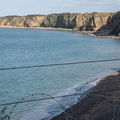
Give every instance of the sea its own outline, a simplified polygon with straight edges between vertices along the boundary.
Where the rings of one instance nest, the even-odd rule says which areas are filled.
[[[73,64],[62,65],[60,64],[68,63],[105,60],[116,59],[120,59],[120,39],[115,39],[98,37],[86,34],[82,34],[72,31],[52,30],[30,29],[0,28],[0,69],[6,68],[10,68],[23,67],[18,69],[12,69],[0,70],[0,119],[4,118],[12,120],[50,120],[54,116],[59,114],[77,102],[82,93],[88,90],[99,82],[100,79],[116,71],[120,70],[120,61],[93,62],[91,63]],[[33,67],[36,66],[40,66],[43,65],[43,67]],[[56,66],[52,64],[59,64]],[[29,68],[28,66],[34,66]]]

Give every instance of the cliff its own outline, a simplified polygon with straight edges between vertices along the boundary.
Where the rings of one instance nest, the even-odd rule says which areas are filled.
[[[0,17],[0,26],[10,26],[23,27],[24,25],[24,20],[25,18],[24,17],[16,16],[7,16],[3,17]]]
[[[120,32],[120,11],[115,13],[109,18],[108,25],[111,30],[110,34],[113,34],[118,35]]]
[[[99,13],[95,12],[93,13],[79,14],[77,14],[76,23],[77,23],[76,26],[79,30],[84,31],[95,31],[99,29],[103,26],[107,24],[109,16],[111,16],[112,13]]]
[[[83,14],[79,13],[67,13],[55,14],[51,14],[46,16],[42,15],[37,15],[19,16],[12,16],[0,17],[0,26],[4,27],[5,26],[25,27],[47,27],[62,28],[73,29],[83,31],[94,31],[109,30],[110,32],[110,34],[117,35],[120,33],[120,12],[112,13],[99,13],[96,12],[92,13],[87,13]]]
[[[83,31],[96,30],[100,28],[104,25],[106,25],[109,17],[112,13],[87,13],[83,14],[79,13],[74,14],[76,13],[69,14],[71,13],[64,13],[62,14],[53,14],[46,16],[41,25],[43,27],[57,27],[66,28],[70,29],[69,28]]]
[[[76,16],[77,14],[64,13],[62,14],[53,14],[46,16],[44,20],[43,19],[43,23],[40,25],[43,27],[56,27],[66,28],[70,29],[68,28],[72,29],[75,28],[76,24]]]
[[[24,26],[25,27],[40,27],[40,26],[43,21],[45,17],[46,16],[40,15],[29,15],[25,17]]]
[[[8,26],[23,27],[40,27],[40,25],[42,22],[45,16],[41,15],[29,15],[27,16],[10,16],[0,17],[0,26]]]

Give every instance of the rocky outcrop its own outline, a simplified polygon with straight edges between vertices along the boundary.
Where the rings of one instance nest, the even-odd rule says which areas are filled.
[[[110,34],[118,35],[120,32],[120,12],[112,13],[99,13],[96,12],[92,13],[87,13],[83,14],[79,13],[67,13],[55,14],[51,14],[46,16],[42,15],[37,15],[19,16],[12,16],[0,17],[0,26],[7,26],[24,27],[48,27],[61,28],[74,29],[82,31],[96,31],[105,30],[109,30],[111,31]]]
[[[111,32],[111,34],[116,35],[120,37],[120,20]]]

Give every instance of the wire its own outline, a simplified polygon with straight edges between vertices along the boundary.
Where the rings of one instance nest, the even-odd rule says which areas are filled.
[[[77,62],[65,63],[53,64],[43,65],[29,66],[18,67],[4,68],[0,68],[0,71],[7,70],[20,69],[31,68],[35,68],[46,67],[59,66],[71,65],[80,64],[93,63],[100,62],[104,62],[115,61],[119,61],[120,59],[106,59],[108,60],[103,60],[89,61]]]
[[[91,93],[87,92],[83,93],[73,94],[60,96],[50,97],[43,98],[30,100],[22,101],[14,102],[2,104],[0,104],[0,106],[4,106],[9,105],[21,103],[26,103],[39,101],[52,99],[61,98],[75,96],[84,94],[93,95],[98,95],[96,94],[93,93],[97,93],[104,92],[113,91],[120,90],[120,88],[116,89],[111,89],[103,91],[99,91],[95,92],[97,91]],[[98,93],[99,97],[100,95]],[[43,93],[43,95],[44,95],[44,94]],[[102,95],[101,94],[101,96],[102,96]]]

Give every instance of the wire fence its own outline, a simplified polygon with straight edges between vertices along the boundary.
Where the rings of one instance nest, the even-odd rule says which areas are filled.
[[[14,111],[14,110],[19,104],[36,102],[38,101],[53,100],[63,109],[63,113],[59,117],[59,119],[55,117],[51,120],[120,120],[120,99],[113,96],[113,97],[110,96],[102,93],[111,92],[119,91],[120,89],[120,88],[116,88],[112,89],[108,88],[110,89],[95,91],[92,94],[92,92],[78,93],[68,95],[56,96],[52,96],[42,93],[40,94],[47,97],[35,99],[30,100],[26,100],[27,97],[23,98],[21,98],[21,100],[14,102],[7,103],[1,104],[0,105],[2,108],[0,112],[0,120],[12,120],[11,116],[13,115]],[[65,106],[60,103],[58,99],[58,98],[62,98],[71,97],[71,96],[75,97],[76,96],[86,96],[86,98],[84,101],[80,102],[80,104],[79,108],[83,108],[81,109],[77,109],[82,113],[86,111],[87,111],[87,113],[86,115],[76,114],[78,113],[73,110],[75,109],[76,111],[76,108],[74,108],[73,103],[70,107],[72,108],[66,110]],[[57,64],[42,65],[32,66],[18,67],[6,68],[0,68],[0,71],[5,70],[22,69],[27,68],[44,67],[56,66],[67,65],[81,64],[88,63],[102,62],[115,61],[119,61],[120,59],[110,59],[108,60],[88,61],[82,62],[80,62],[65,63]],[[8,111],[8,107],[11,105],[13,105],[9,112]],[[89,82],[80,88],[80,89],[86,85],[87,84],[89,84]],[[29,96],[34,96],[34,94],[33,94]],[[91,107],[89,106],[92,106],[92,109],[90,109]]]
[[[63,66],[68,65],[66,66],[71,65],[82,64],[91,63],[104,62],[118,61],[120,61],[120,59],[106,59],[108,60],[103,60],[89,61],[77,62],[65,63],[53,64],[43,65],[29,66],[18,67],[4,68],[0,68],[0,71],[7,70],[21,69],[30,68],[34,68],[47,67],[52,67],[59,66]]]
[[[33,102],[46,100],[53,99],[61,98],[73,96],[81,95],[81,93],[77,93],[73,94],[66,95],[58,96],[50,96],[49,94],[49,97],[42,98],[38,99],[28,100],[24,101],[20,101],[8,103],[0,104],[0,106],[4,106],[9,105],[16,104],[20,103],[18,104],[23,103],[28,103]],[[110,91],[119,91],[120,89],[120,88],[118,89],[111,89],[103,91],[98,91],[94,93],[97,93]],[[85,92],[84,94],[86,94],[86,95],[90,93]],[[44,93],[41,93],[41,95],[46,95]],[[32,96],[35,94],[30,95]],[[48,95],[46,93],[47,97]]]
[[[83,96],[89,97],[85,100],[84,101],[80,106],[83,108],[83,104],[85,105],[83,111],[85,110],[87,106],[89,108],[91,106],[87,104],[91,104],[93,106],[92,109],[89,114],[90,115],[86,116],[86,118],[85,120],[119,120],[120,118],[120,100],[116,98],[100,94],[96,94],[98,93],[110,91],[113,91],[120,90],[120,89],[109,89],[111,90],[99,91],[94,93],[94,94],[87,92],[83,94],[75,94],[60,96],[53,96],[55,97],[48,95],[49,97],[44,98],[40,99],[29,100],[27,101],[23,100],[26,98],[23,98],[19,101],[11,103],[1,104],[0,105],[0,106],[4,106],[2,110],[0,112],[0,120],[11,120],[11,117],[13,113],[15,108],[16,108],[18,104],[26,103],[37,102],[35,101],[50,100],[54,100],[63,110],[64,115],[62,115],[61,119],[59,116],[59,120],[83,120],[85,119],[78,118],[82,116],[77,115],[75,116],[72,115],[71,117],[71,112],[74,112],[72,111],[74,110],[70,109],[66,111],[65,105],[64,107],[57,99],[60,98],[68,97],[72,96],[76,97],[74,96],[78,95],[82,97]],[[99,105],[99,102],[102,100],[108,101],[104,103],[105,105],[103,109],[102,107],[104,106],[99,106]],[[13,105],[13,106],[9,112],[7,115],[6,112],[8,108],[9,105]],[[98,106],[100,107],[98,108],[102,110],[101,111],[100,113],[96,112],[96,106]],[[108,116],[111,116],[112,113],[114,119],[108,119]],[[109,104],[107,105],[108,102],[110,102],[113,104]],[[57,118],[53,118],[53,120],[57,120]],[[43,95],[45,95],[44,93]],[[91,102],[92,100],[92,104]],[[70,107],[72,107],[71,105]],[[116,115],[117,114],[118,114],[117,116]],[[117,117],[117,119],[115,118]],[[81,112],[82,114],[82,111]],[[119,111],[119,114],[118,113]]]

